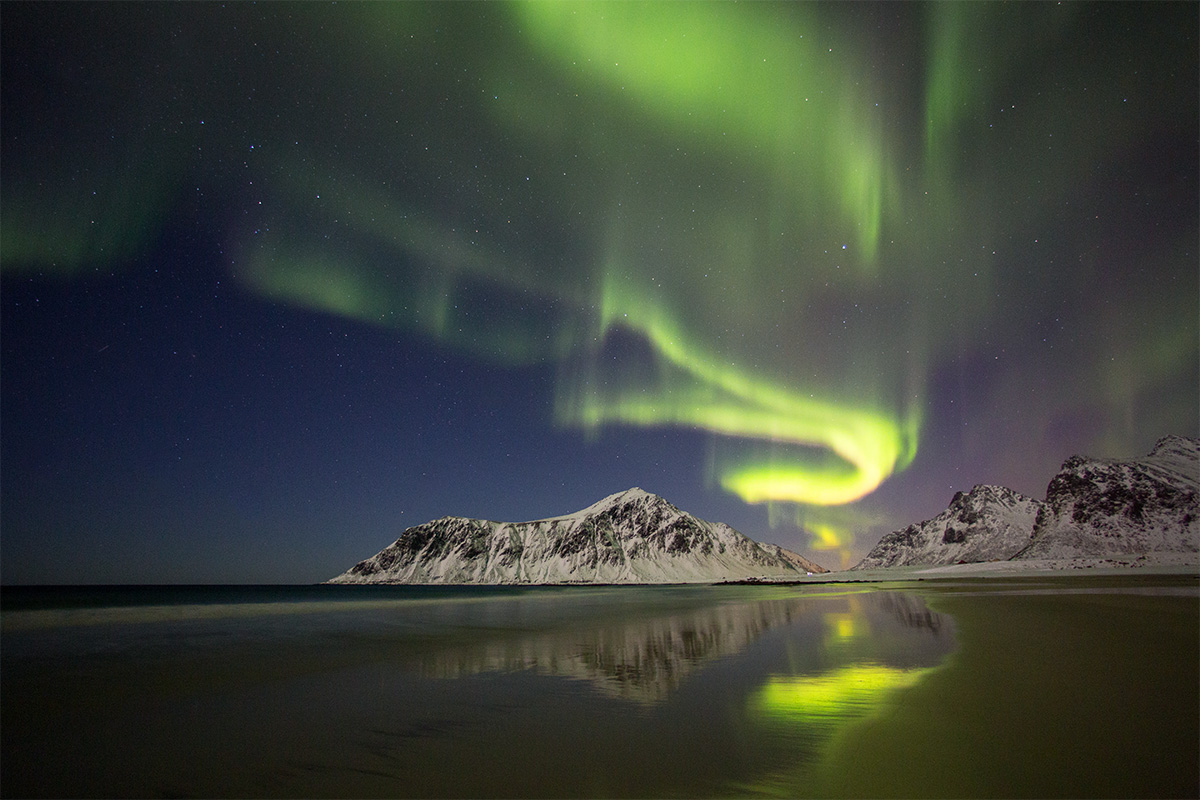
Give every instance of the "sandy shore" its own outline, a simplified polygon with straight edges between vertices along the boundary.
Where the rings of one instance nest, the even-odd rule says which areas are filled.
[[[949,578],[1004,577],[1048,577],[1058,575],[1091,575],[1100,576],[1123,575],[1190,575],[1200,577],[1200,554],[1188,553],[1157,553],[1144,556],[1113,556],[1098,558],[1078,558],[987,562],[936,566],[920,565],[863,570],[844,570],[808,576],[786,582],[825,583],[903,581]]]

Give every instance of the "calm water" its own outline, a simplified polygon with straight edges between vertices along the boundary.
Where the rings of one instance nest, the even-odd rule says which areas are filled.
[[[169,587],[3,590],[0,653],[0,792],[5,796],[556,796],[904,796],[1197,795],[1200,751],[1200,606],[1195,578],[1065,579],[960,581],[893,585],[494,588],[486,587]]]

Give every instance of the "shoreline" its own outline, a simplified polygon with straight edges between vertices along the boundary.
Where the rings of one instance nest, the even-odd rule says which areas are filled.
[[[1200,558],[1196,554],[1181,553],[1177,554],[1154,554],[1153,560],[1144,556],[1119,556],[984,562],[944,565],[910,565],[858,570],[848,569],[793,578],[764,577],[724,582],[736,585],[781,585],[823,583],[864,583],[905,582],[962,578],[1040,578],[1070,576],[1114,577],[1119,576],[1147,576],[1194,577],[1200,580]]]

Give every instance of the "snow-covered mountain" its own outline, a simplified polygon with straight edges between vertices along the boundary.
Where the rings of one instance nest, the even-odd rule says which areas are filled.
[[[482,584],[530,583],[676,583],[791,577],[828,570],[779,546],[759,544],[725,524],[705,521],[683,512],[659,496],[634,488],[608,497],[574,514],[529,522],[511,523],[453,517],[446,517],[406,529],[395,543],[332,579],[329,583]]]
[[[1041,503],[1005,487],[978,484],[969,492],[957,492],[947,509],[935,517],[888,534],[853,569],[872,569],[895,566],[956,564],[1009,559],[1028,545]]]
[[[1129,462],[1075,456],[1067,460],[1048,486],[1047,494],[1032,531],[1032,541],[1013,558],[1017,560],[1142,555],[1161,553],[1200,553],[1200,440],[1170,435],[1159,440],[1149,455]]]
[[[1066,563],[1072,560],[1096,560],[1135,556],[1139,562],[1188,563],[1200,560],[1200,439],[1168,436],[1158,441],[1150,455],[1135,460],[1111,460],[1072,456],[1049,484],[1045,501],[1032,500],[1004,487],[976,486],[969,494],[957,493],[948,509],[932,519],[886,535],[853,570],[906,565],[943,565],[989,561]]]

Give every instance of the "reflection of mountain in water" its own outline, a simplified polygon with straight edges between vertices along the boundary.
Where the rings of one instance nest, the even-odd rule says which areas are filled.
[[[653,618],[636,617],[615,622],[596,623],[568,630],[558,629],[517,636],[498,631],[493,639],[439,654],[425,664],[426,673],[439,677],[454,677],[488,671],[508,671],[531,669],[543,673],[589,681],[605,692],[636,701],[651,702],[662,700],[702,663],[741,651],[768,629],[788,624],[805,612],[803,602],[780,600],[718,605],[691,612]]]
[[[852,620],[850,627],[865,633],[918,628],[941,640],[945,618],[928,610],[917,596],[886,592],[870,592],[841,597],[799,596],[795,598],[717,604],[690,611],[648,617],[644,612],[626,617],[531,632],[494,628],[486,639],[433,654],[422,660],[423,671],[430,676],[451,678],[484,672],[526,670],[586,681],[607,694],[647,704],[662,701],[704,663],[742,651],[770,630],[811,620],[813,647],[822,648],[822,622],[831,615]],[[891,662],[897,636],[888,635],[880,637],[856,636],[855,654],[868,651],[872,659]],[[933,648],[941,654],[949,650],[948,635],[944,645]]]
[[[940,634],[947,619],[937,612],[932,612],[918,596],[899,592],[884,592],[872,596],[879,608],[891,613],[894,618],[907,628],[926,630],[935,635]]]

